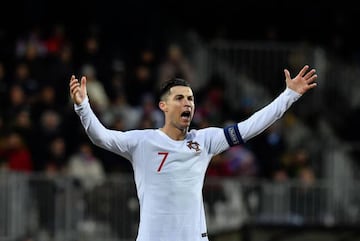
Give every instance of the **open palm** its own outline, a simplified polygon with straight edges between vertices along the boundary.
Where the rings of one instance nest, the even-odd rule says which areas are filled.
[[[309,66],[307,65],[306,64],[294,78],[291,78],[289,71],[286,69],[284,70],[286,81],[285,79],[287,87],[299,93],[299,94],[303,94],[309,90],[317,86],[317,84],[315,81],[317,78],[316,70],[314,68],[309,71]]]

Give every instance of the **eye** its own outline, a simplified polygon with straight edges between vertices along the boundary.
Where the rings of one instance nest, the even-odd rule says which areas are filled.
[[[179,95],[175,97],[175,100],[179,100],[183,99],[183,96]]]

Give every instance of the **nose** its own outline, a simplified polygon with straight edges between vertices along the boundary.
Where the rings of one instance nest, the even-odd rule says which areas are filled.
[[[190,107],[191,105],[191,101],[187,99],[183,99],[186,101],[184,101],[184,105],[187,107]]]

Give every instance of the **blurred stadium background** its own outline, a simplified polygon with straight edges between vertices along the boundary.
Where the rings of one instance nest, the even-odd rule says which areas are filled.
[[[212,241],[300,240],[305,241],[360,240],[360,187],[359,183],[360,147],[358,132],[360,97],[360,54],[358,29],[359,15],[356,8],[342,2],[280,1],[126,1],[108,3],[103,1],[89,1],[73,5],[63,2],[28,1],[1,2],[0,43],[0,241],[135,241],[138,221],[138,204],[130,166],[126,160],[93,146],[86,137],[69,99],[68,80],[72,74],[89,76],[89,93],[94,109],[105,125],[112,129],[156,128],[161,126],[162,118],[156,103],[156,88],[167,76],[176,75],[192,82],[196,98],[197,111],[192,127],[220,126],[242,120],[277,96],[284,87],[283,69],[287,68],[294,74],[305,64],[316,68],[319,76],[318,87],[294,104],[284,117],[263,133],[247,143],[216,156],[209,167],[204,188],[209,233]]]

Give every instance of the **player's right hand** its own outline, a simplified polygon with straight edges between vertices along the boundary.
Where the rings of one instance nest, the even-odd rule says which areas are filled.
[[[75,75],[72,75],[70,81],[69,85],[70,89],[70,95],[74,102],[74,103],[78,105],[82,103],[86,97],[87,95],[86,82],[86,78],[84,75],[81,79],[81,83],[76,79]]]

